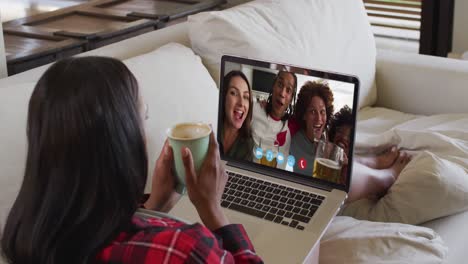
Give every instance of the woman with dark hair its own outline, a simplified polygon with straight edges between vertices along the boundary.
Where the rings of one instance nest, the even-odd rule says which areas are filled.
[[[225,111],[223,126],[221,133],[221,144],[220,148],[223,153],[232,158],[238,159],[251,160],[252,156],[253,141],[251,135],[252,105],[252,91],[247,78],[241,71],[231,71],[224,77],[223,82],[224,87],[222,91],[223,104]]]
[[[286,71],[279,71],[274,80],[273,86],[265,105],[254,100],[252,130],[253,128],[253,138],[256,145],[265,149],[272,149],[276,152],[280,152],[285,154],[289,153],[292,133],[288,120],[293,116],[294,104],[296,96],[297,82],[297,78],[294,73]],[[281,164],[274,161],[264,162],[260,161],[262,164],[275,167],[285,167],[286,162]],[[269,145],[265,148],[265,144]]]
[[[218,263],[223,259],[228,262],[260,262],[242,226],[229,224],[220,206],[220,200],[227,178],[221,164],[216,141],[211,133],[209,153],[199,173],[195,173],[191,152],[183,148],[183,159],[187,174],[186,178],[188,194],[206,227],[199,224],[189,225],[167,218],[144,218],[136,212],[145,187],[148,167],[143,126],[143,120],[146,116],[136,80],[124,64],[115,59],[99,57],[82,57],[62,60],[51,66],[39,80],[32,94],[29,104],[27,127],[28,149],[24,179],[17,198],[10,212],[2,234],[1,247],[5,258],[12,263],[158,263],[165,261],[174,263],[206,261],[212,263]],[[144,205],[147,209],[168,211],[176,199],[172,150],[166,143],[154,170],[151,195]]]
[[[394,146],[377,155],[370,155],[366,156],[358,155],[354,155],[353,176],[347,201],[350,202],[364,198],[374,198],[379,197],[386,193],[404,168],[412,158],[405,152],[400,151]],[[344,149],[344,153],[349,154],[351,131],[354,124],[352,109],[346,105],[335,113],[331,120],[329,136],[330,141]],[[346,182],[347,170],[347,164],[345,164],[342,170],[341,183]]]
[[[312,177],[316,149],[315,142],[322,140],[327,140],[327,130],[328,124],[334,112],[334,107],[333,103],[334,99],[332,91],[326,82],[316,82],[307,81],[300,89],[295,109],[295,119],[299,125],[299,130],[292,139],[290,154],[304,160],[303,162],[295,162],[293,170]]]

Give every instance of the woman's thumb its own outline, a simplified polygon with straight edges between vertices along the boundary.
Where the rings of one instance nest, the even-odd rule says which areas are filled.
[[[185,147],[181,149],[182,156],[182,160],[184,165],[186,177],[186,181],[187,185],[189,185],[195,182],[196,175],[195,171],[194,164],[191,152],[189,148]]]

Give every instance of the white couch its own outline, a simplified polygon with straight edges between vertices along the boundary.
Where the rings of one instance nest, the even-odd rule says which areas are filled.
[[[376,67],[377,99],[372,108],[364,108],[359,114],[364,117],[370,111],[384,107],[416,115],[456,113],[468,113],[468,105],[466,101],[468,94],[466,87],[468,80],[468,62],[419,55],[377,50]],[[27,100],[33,85],[48,66],[44,66],[0,80],[0,119],[2,126],[0,130],[0,199],[0,226],[4,226],[4,221],[20,186],[24,159],[26,151],[25,127]],[[145,54],[173,41],[191,48],[189,33],[189,22],[184,22],[82,54],[114,57],[124,60],[130,59],[138,72],[134,71],[140,83],[142,78],[158,78],[158,72],[154,72],[152,64],[145,65]],[[217,97],[214,81],[206,81],[201,89],[211,89],[202,103],[183,99],[185,109],[168,114],[165,109],[159,109],[163,106],[151,103],[158,95],[158,89],[169,89],[172,93],[173,101],[169,101],[171,96],[165,98],[167,106],[172,107],[181,104],[180,99],[184,97],[191,97],[190,92],[180,87],[154,87],[155,91],[146,94],[145,99],[150,105],[149,131],[162,135],[168,123],[178,119],[184,119],[184,114],[189,114],[190,109],[197,109],[208,122],[216,123],[217,100],[212,98]],[[449,250],[444,263],[464,263],[468,255],[464,249],[468,241],[468,228],[465,224],[468,220],[468,212],[462,212],[421,224],[435,230],[443,239]],[[153,145],[150,151],[150,161],[159,151],[162,140],[161,135],[148,143]],[[208,75],[203,70],[197,75]],[[197,118],[197,114],[192,114],[191,118]],[[177,61],[183,64],[184,60]]]

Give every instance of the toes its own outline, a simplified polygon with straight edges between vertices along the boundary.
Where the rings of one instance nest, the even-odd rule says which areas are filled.
[[[406,164],[405,165],[409,163],[411,160],[411,155],[409,155],[409,154],[405,152],[401,152],[400,154],[400,158],[399,162],[402,164]]]
[[[407,164],[411,161],[412,157],[411,155],[407,154],[406,163]]]
[[[389,159],[394,161],[395,160],[399,157],[400,153],[401,153],[397,146],[393,145],[395,146],[392,146],[390,150],[387,152],[387,156]]]
[[[400,163],[403,158],[403,153],[399,152],[398,151],[398,155],[396,155],[395,159],[395,163]]]
[[[414,155],[407,153],[408,157],[408,160],[411,161]]]
[[[376,168],[379,169],[387,168],[393,165],[397,160],[400,154],[400,152],[397,146],[395,145],[393,145],[393,146],[389,148],[384,152],[379,155],[377,159],[378,161]]]
[[[397,160],[398,163],[403,164],[405,161],[407,156],[405,152],[400,152],[398,157]]]

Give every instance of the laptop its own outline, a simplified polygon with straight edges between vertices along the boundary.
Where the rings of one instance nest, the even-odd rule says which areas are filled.
[[[221,61],[220,95],[218,110],[218,124],[217,135],[222,159],[229,177],[221,203],[230,222],[243,224],[258,254],[267,263],[303,263],[310,259],[323,234],[345,201],[350,186],[359,84],[357,77],[344,74],[305,68],[286,64],[225,55]],[[268,114],[266,109],[271,102],[270,110],[283,106],[280,100],[275,107],[275,83],[281,79],[282,88],[286,89],[288,84],[286,78],[288,73],[293,73],[297,81],[296,96],[290,91],[290,102],[296,105],[301,87],[308,82],[329,86],[334,98],[334,113],[346,108],[351,113],[352,125],[348,135],[349,141],[345,145],[332,141],[328,134],[326,124],[322,119],[322,128],[314,127],[320,135],[307,142],[306,121],[293,119],[291,111],[285,120],[278,120],[273,113]],[[223,125],[229,116],[223,97],[224,89],[230,89],[230,84],[224,83],[224,77],[233,71],[242,72],[251,87],[252,104],[251,139],[242,141],[247,143],[237,149],[247,149],[247,155],[238,155],[231,151],[225,152],[223,144]],[[323,175],[318,175],[319,164],[314,160],[317,156],[307,157],[308,153],[317,154],[321,140],[321,145],[330,145],[338,151],[329,159],[339,163],[331,167],[338,170],[338,174],[329,170],[322,171]],[[200,220],[195,209],[185,195],[171,211],[172,215],[195,222]],[[236,112],[238,120],[246,122],[247,113],[240,110]],[[276,135],[273,139],[267,138],[270,134]]]

